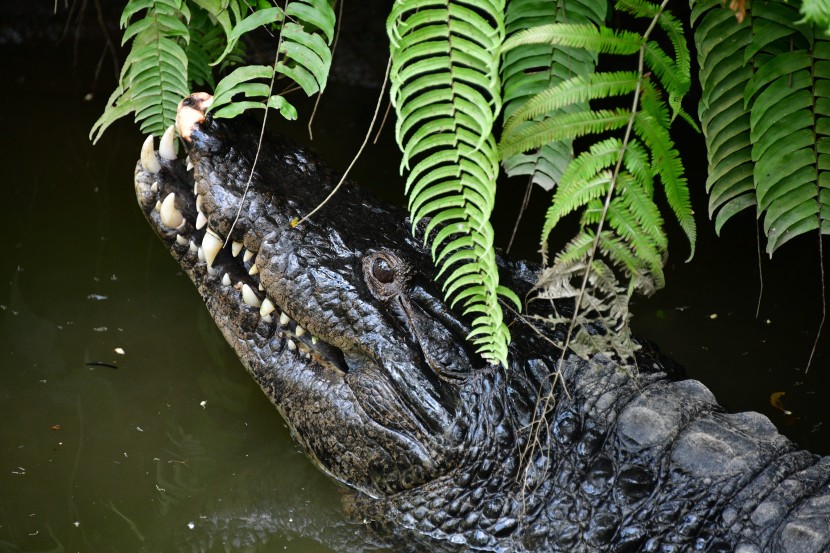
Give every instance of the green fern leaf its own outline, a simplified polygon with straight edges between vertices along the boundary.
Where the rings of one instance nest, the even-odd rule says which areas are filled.
[[[534,121],[517,129],[513,134],[503,136],[499,146],[503,157],[534,148],[555,140],[571,139],[590,134],[598,134],[602,132],[621,128],[628,123],[630,112],[624,108],[613,110],[600,110],[572,113],[561,113],[538,122]]]
[[[498,72],[498,49],[504,35],[502,1],[472,8],[461,2],[435,4],[428,1],[397,0],[386,23],[392,47],[391,96],[397,112],[396,136],[403,155],[401,170],[409,169],[406,184],[413,229],[423,217],[431,216],[423,239],[430,241],[438,272],[443,278],[442,288],[452,306],[463,300],[463,314],[473,317],[469,338],[485,358],[506,365],[509,334],[503,322],[498,297],[503,290],[499,286],[489,218],[495,199],[495,180],[498,173],[498,155],[491,129],[501,106],[500,84]]]
[[[213,65],[218,65],[232,52],[243,35],[261,27],[281,22],[285,18],[282,9],[276,7],[256,11],[244,18],[236,24],[227,36],[227,44],[225,49],[222,53],[213,63]]]
[[[749,112],[744,107],[744,91],[753,73],[752,68],[744,64],[743,52],[752,41],[750,18],[741,23],[735,21],[734,12],[723,7],[719,0],[698,0],[693,4],[692,20],[694,24],[702,91],[699,112],[708,154],[708,173],[706,189],[709,194],[709,215],[715,218],[715,230],[719,233],[724,224],[736,213],[756,205],[755,199],[749,131]]]
[[[594,71],[596,56],[584,50],[546,44],[527,44],[505,52],[502,61],[504,116],[506,121],[525,105],[528,99],[561,82],[577,75],[586,75]],[[600,24],[606,17],[606,1],[574,0],[564,3],[553,0],[513,0],[508,3],[505,19],[506,34],[510,36],[527,28],[553,21],[559,23]],[[517,153],[504,159],[502,163],[508,176],[529,175],[532,182],[550,191],[560,178],[572,156],[572,139],[565,139],[548,143],[528,153]],[[583,100],[567,107],[539,110],[533,118],[540,120],[561,109],[570,112],[588,110],[588,103]]]
[[[518,46],[528,44],[547,44],[567,46],[573,48],[582,48],[596,53],[607,54],[630,55],[638,52],[641,46],[641,38],[639,34],[624,30],[615,30],[605,27],[597,27],[593,25],[555,24],[549,24],[539,26],[520,32],[506,40],[502,47],[503,51],[509,50]]]
[[[574,104],[586,105],[589,100],[600,99],[632,93],[636,88],[639,81],[638,75],[634,72],[610,72],[606,73],[591,73],[587,75],[574,77],[543,91],[528,99],[518,108],[514,111],[504,125],[504,133],[510,133],[519,125],[527,121],[536,119],[540,116],[559,110],[566,106]]]
[[[188,93],[188,59],[182,44],[187,44],[190,36],[186,25],[190,18],[190,12],[180,0],[130,0],[122,13],[121,25],[128,28],[132,43],[131,50],[124,64],[116,90],[110,98],[104,112],[91,128],[90,137],[94,144],[111,123],[133,112],[142,132],[159,136],[174,122],[178,101]],[[142,22],[130,24],[132,18],[143,11],[145,16]]]

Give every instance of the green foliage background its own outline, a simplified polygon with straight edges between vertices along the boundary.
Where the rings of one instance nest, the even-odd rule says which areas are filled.
[[[426,220],[425,242],[430,246],[447,298],[470,316],[474,328],[470,336],[485,359],[506,364],[510,337],[501,312],[505,304],[520,308],[519,298],[499,284],[491,218],[500,170],[553,192],[539,241],[545,268],[535,291],[540,298],[573,297],[582,311],[574,320],[600,319],[611,332],[604,342],[577,330],[572,348],[582,353],[611,350],[625,357],[629,299],[635,291],[650,293],[664,284],[663,266],[669,250],[664,221],[668,215],[685,232],[693,255],[696,233],[683,164],[670,130],[676,120],[697,130],[697,123],[683,108],[691,86],[690,53],[684,37],[692,24],[703,95],[697,110],[708,150],[710,210],[717,231],[736,213],[751,208],[763,222],[769,255],[790,239],[807,232],[830,233],[830,47],[825,37],[830,18],[826,0],[805,0],[800,7],[776,0],[750,2],[742,19],[717,0],[691,0],[691,21],[680,21],[663,3],[635,0],[517,0],[395,0],[387,20],[391,57],[391,94],[413,227]],[[279,3],[249,0],[129,0],[122,17],[123,41],[132,46],[118,85],[90,136],[95,141],[114,120],[132,114],[144,132],[160,135],[174,120],[176,104],[195,84],[215,90],[214,117],[231,117],[247,109],[272,107],[291,119],[297,112],[283,96],[273,94],[273,79],[286,78],[309,96],[325,89],[336,20],[329,0],[291,0]],[[244,36],[265,27],[277,36],[275,66],[245,66]],[[547,243],[567,219],[577,220],[578,230],[563,250],[550,255]],[[624,27],[609,27],[612,14]]]

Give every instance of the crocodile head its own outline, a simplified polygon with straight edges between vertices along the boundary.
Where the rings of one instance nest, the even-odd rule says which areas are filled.
[[[433,269],[429,254],[411,234],[405,212],[372,198],[347,181],[319,211],[296,227],[291,223],[313,211],[333,190],[339,178],[310,154],[284,140],[266,136],[260,147],[258,127],[246,122],[213,119],[206,111],[212,97],[198,92],[181,101],[176,126],[188,153],[187,159],[176,159],[172,126],[154,152],[152,138],[146,142],[134,175],[137,198],[150,224],[197,287],[216,324],[279,411],[312,460],[333,477],[372,497],[386,496],[433,480],[459,464],[459,455],[470,455],[470,444],[493,426],[492,409],[482,409],[482,391],[500,369],[485,364],[464,342],[469,326],[447,307],[432,282]]]

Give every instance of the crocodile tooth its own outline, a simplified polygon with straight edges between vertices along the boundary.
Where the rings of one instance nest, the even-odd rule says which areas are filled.
[[[209,276],[216,276],[219,274],[219,270],[210,266],[207,267],[207,272]]]
[[[161,166],[155,154],[154,147],[154,140],[152,135],[149,135],[142,146],[141,155],[141,163],[144,170],[154,174],[159,172],[161,170]]]
[[[310,352],[306,352],[304,355],[304,359],[307,361],[310,361],[311,359],[311,354]]]
[[[250,269],[248,273],[253,276],[254,275],[258,273],[258,268],[256,264],[253,264]]]
[[[190,156],[187,156],[186,161],[187,162],[186,169],[188,171],[192,170],[194,166],[193,165],[189,157]]]
[[[179,234],[177,234],[176,237],[176,241],[178,245],[183,246],[184,246],[188,245],[188,241],[186,238]]]
[[[262,303],[248,284],[243,284],[242,290],[242,294],[243,300],[247,305],[254,307],[260,307]]]
[[[240,281],[238,281],[234,286],[235,289],[239,291],[241,291],[243,286],[243,283]]]
[[[194,187],[193,191],[194,195],[198,195],[198,183],[196,182],[194,182]],[[188,159],[189,161],[189,158]]]
[[[265,289],[261,282],[259,282],[258,285],[258,290],[260,291],[264,291]]]
[[[175,146],[174,142],[175,132],[174,126],[170,125],[163,135],[160,141],[158,153],[163,158],[171,161],[176,160]]]
[[[245,249],[245,252],[243,256],[243,261],[246,262],[250,260],[253,256],[255,254],[251,251],[247,249]]]
[[[272,323],[273,321],[273,317],[272,319],[271,315],[267,315],[262,317],[261,316],[261,320],[267,323]]]
[[[319,340],[316,336],[312,335],[311,338],[312,345],[313,344],[317,344]]]
[[[181,212],[175,207],[175,193],[171,193],[163,200],[160,210],[160,215],[162,223],[169,228],[178,228],[183,223],[184,219]]]
[[[196,208],[199,213],[202,213],[202,195],[197,193],[196,196]]]
[[[287,347],[288,345],[289,350],[294,351],[297,349],[297,346],[293,340],[289,339],[287,342]]]
[[[233,241],[231,246],[231,250],[233,257],[235,257],[239,254],[243,247],[242,243],[235,241]]]
[[[223,276],[222,280],[222,284],[226,286],[230,286],[231,285],[231,281],[228,273],[225,273]]]
[[[290,319],[288,316],[285,312],[281,312],[279,320],[279,325],[284,326],[288,324],[289,321],[290,323]]]
[[[161,208],[161,201],[157,201],[154,207],[154,209],[156,212],[160,212]]]
[[[202,245],[202,249],[204,253],[205,260],[208,266],[211,267],[217,255],[221,249],[223,244],[222,240],[212,229],[208,228],[203,238]]]
[[[296,336],[300,337],[300,336],[304,335],[306,331],[302,326],[298,325],[297,324],[295,331]]]
[[[204,214],[200,212],[197,217],[196,224],[196,229],[198,230],[204,228],[208,221]]]
[[[205,257],[203,248],[202,247],[198,247],[197,252],[198,260],[203,262],[205,261]]]
[[[157,193],[158,191],[158,182],[156,181],[154,181],[151,186],[150,190],[152,191],[150,192]]]
[[[276,308],[272,301],[268,298],[265,298],[260,308],[260,314],[262,317],[269,316]]]
[[[198,245],[197,247],[195,243],[196,242],[190,241],[189,249],[191,253],[197,253],[198,249]]]

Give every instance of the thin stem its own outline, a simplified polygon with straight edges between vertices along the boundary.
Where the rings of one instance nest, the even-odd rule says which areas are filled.
[[[345,181],[349,173],[356,162],[361,155],[369,140],[373,128],[377,119],[385,92],[387,82],[391,65],[391,55],[388,60],[383,83],[369,128],[359,149],[339,181],[336,185],[323,201],[308,214],[298,221],[292,221],[290,226],[295,227],[303,223],[323,207],[334,195],[340,188]]]
[[[528,179],[528,180],[521,207],[512,231],[511,237],[506,248],[506,253],[509,254],[513,244],[523,215],[527,208],[532,190],[533,184],[533,174],[531,174]]]
[[[334,56],[336,49],[340,33],[344,0],[340,0],[338,8],[337,25],[335,35],[332,43],[331,50],[332,57]],[[317,112],[319,104],[322,98],[323,90],[321,89],[315,100],[314,106],[308,122],[307,128],[309,135],[309,139],[313,140],[312,124]]]
[[[760,221],[756,221],[756,238],[757,260],[758,264],[759,286],[758,299],[756,309],[756,319],[759,317],[763,294],[764,284],[763,278],[762,257],[760,231]]]
[[[257,148],[251,168],[235,218],[227,234],[223,247],[231,240],[232,233],[239,219],[254,173],[256,165],[258,161],[264,136],[269,111],[266,107],[260,131]],[[283,37],[284,24],[281,25],[275,55],[273,67],[274,67],[269,85],[268,99],[272,95],[276,74],[276,69],[279,59],[280,50]],[[283,14],[285,14],[289,0],[286,0],[283,9]]]
[[[805,374],[807,374],[816,351],[826,317],[826,303],[825,280],[823,257],[823,243],[821,229],[821,221],[820,221],[818,233],[819,251],[820,282],[821,292],[821,319],[805,370]]]

